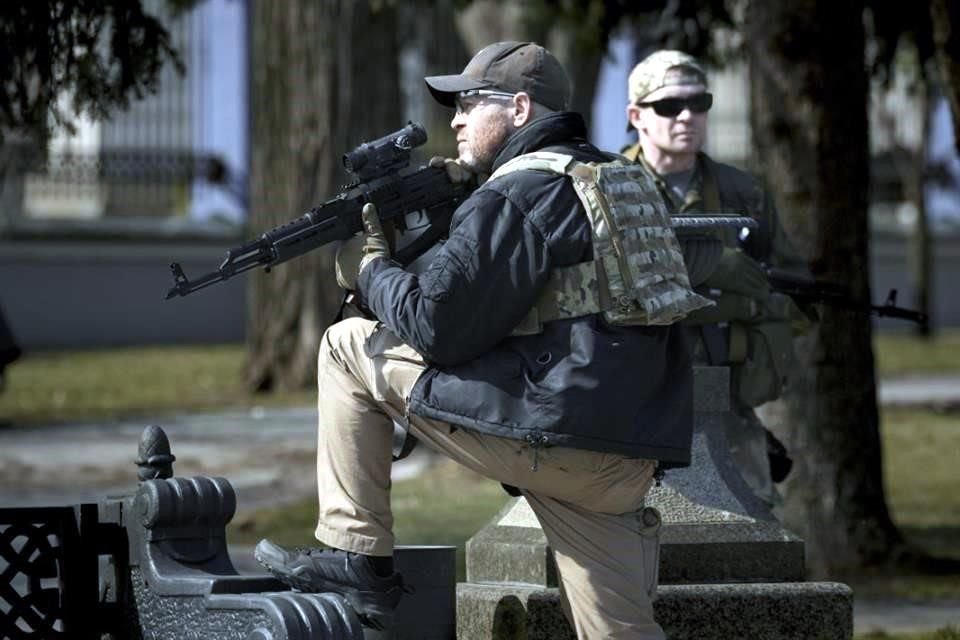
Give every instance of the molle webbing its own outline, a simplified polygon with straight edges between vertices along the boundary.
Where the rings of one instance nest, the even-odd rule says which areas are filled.
[[[594,260],[569,267],[554,269],[549,283],[529,317],[518,327],[518,333],[536,332],[542,322],[603,312],[609,323],[623,325],[666,325],[681,319],[695,309],[710,305],[711,301],[696,294],[691,288],[679,244],[672,228],[669,213],[653,182],[639,165],[617,161],[598,163],[581,163],[568,155],[546,152],[537,152],[517,157],[501,166],[490,179],[518,170],[539,170],[568,175],[591,223]]]

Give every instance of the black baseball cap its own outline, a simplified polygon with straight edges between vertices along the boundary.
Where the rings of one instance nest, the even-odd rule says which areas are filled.
[[[466,66],[461,74],[425,77],[425,81],[434,98],[442,105],[453,107],[456,96],[460,92],[477,89],[495,89],[510,93],[526,92],[535,101],[555,111],[568,109],[571,94],[569,77],[560,62],[546,49],[536,43],[507,41],[489,45],[477,53]]]

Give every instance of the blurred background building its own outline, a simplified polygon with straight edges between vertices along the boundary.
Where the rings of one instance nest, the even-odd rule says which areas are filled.
[[[168,263],[180,260],[189,274],[210,270],[225,249],[241,240],[246,232],[248,144],[247,50],[247,3],[230,0],[207,0],[185,15],[167,21],[172,38],[188,71],[181,75],[169,64],[163,71],[158,90],[103,123],[78,118],[75,132],[56,131],[44,153],[22,148],[0,187],[0,302],[18,341],[23,349],[184,342],[227,342],[243,340],[245,316],[243,279],[210,289],[210,295],[162,301],[171,279]],[[163,12],[166,2],[151,0],[144,5],[148,11]]]
[[[0,302],[17,339],[25,349],[137,344],[242,341],[245,335],[245,280],[242,276],[185,298],[162,300],[171,282],[169,262],[180,261],[189,275],[213,270],[224,250],[261,230],[247,228],[248,116],[248,6],[238,0],[207,0],[168,24],[188,69],[185,75],[166,69],[159,90],[106,122],[79,121],[75,132],[58,131],[45,150],[21,149],[0,183]],[[903,82],[894,82],[888,90],[877,86],[870,109],[873,160],[871,194],[873,288],[878,303],[890,287],[900,290],[900,305],[911,306],[921,272],[916,229],[923,224],[931,231],[929,283],[934,327],[960,325],[960,301],[950,298],[945,285],[960,274],[960,161],[955,152],[950,114],[942,97],[913,94]],[[591,120],[592,141],[607,150],[619,150],[634,139],[625,131],[626,78],[644,52],[629,36],[614,38],[596,81]],[[719,160],[750,168],[749,84],[742,64],[710,73],[715,98],[708,151]],[[426,93],[421,87],[427,64],[415,47],[407,47],[400,57],[405,113],[398,113],[398,127],[408,119],[424,121]],[[904,329],[903,324],[881,323],[883,327]],[[16,144],[8,141],[7,158]]]

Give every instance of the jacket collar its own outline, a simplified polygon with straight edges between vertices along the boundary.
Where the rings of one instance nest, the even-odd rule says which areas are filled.
[[[558,112],[548,114],[521,128],[506,139],[494,159],[491,171],[495,171],[501,165],[517,156],[539,150],[552,145],[567,144],[574,142],[582,142],[586,140],[586,126],[582,117],[579,113],[571,112]]]

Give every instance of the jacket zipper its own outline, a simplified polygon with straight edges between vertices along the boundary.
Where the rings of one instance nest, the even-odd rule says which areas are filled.
[[[538,430],[535,430],[524,436],[524,440],[533,452],[531,471],[534,472],[538,471],[539,461],[539,453],[541,449],[550,446],[550,437]]]

